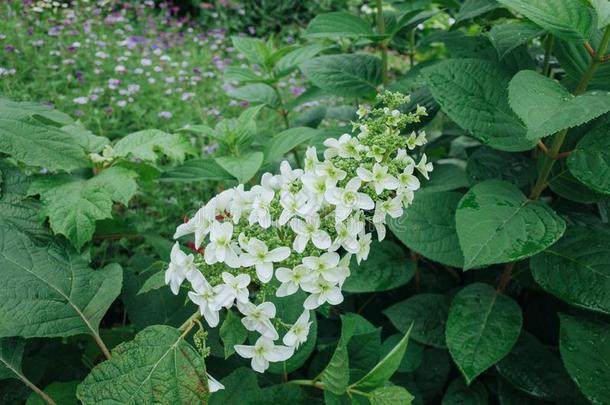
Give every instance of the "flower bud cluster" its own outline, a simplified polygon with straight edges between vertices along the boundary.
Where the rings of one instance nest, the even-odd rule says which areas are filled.
[[[414,192],[420,188],[417,172],[427,179],[432,167],[423,153],[417,162],[410,154],[413,149],[426,143],[425,132],[402,135],[401,130],[427,113],[422,106],[412,113],[401,113],[397,108],[409,101],[408,97],[395,93],[387,92],[377,96],[382,108],[359,107],[358,112],[359,120],[353,124],[355,136],[344,134],[338,139],[327,139],[322,159],[315,147],[309,147],[305,154],[303,169],[291,167],[288,161],[281,162],[279,175],[263,174],[260,183],[247,190],[243,184],[220,193],[202,207],[186,223],[179,225],[173,238],[194,235],[194,253],[185,254],[176,241],[164,279],[175,295],[188,280],[188,295],[211,327],[218,326],[220,310],[236,307],[245,328],[260,335],[254,345],[235,345],[235,350],[240,356],[251,359],[252,369],[263,373],[271,362],[286,361],[307,339],[311,322],[309,312],[325,304],[336,305],[343,301],[342,285],[350,274],[349,265],[353,255],[358,263],[368,258],[374,228],[379,240],[384,239],[386,216],[397,218],[412,201]],[[275,305],[264,298],[274,295],[281,298],[295,294],[299,289],[306,293],[302,314],[294,324],[287,324],[277,317]],[[279,328],[282,333],[282,344],[275,344],[280,338]]]

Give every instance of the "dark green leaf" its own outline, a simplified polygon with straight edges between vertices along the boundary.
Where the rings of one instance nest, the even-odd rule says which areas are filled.
[[[527,21],[514,21],[507,23],[493,26],[489,33],[490,40],[498,52],[500,59],[503,59],[506,55],[519,46],[543,34],[545,31],[538,26]]]
[[[535,162],[523,154],[509,153],[494,150],[487,147],[478,148],[469,158],[466,169],[466,174],[471,185],[475,185],[483,181],[492,179],[503,180],[514,184],[519,187],[523,187],[529,184],[535,179],[536,175]]]
[[[281,160],[284,155],[300,145],[307,142],[319,132],[314,129],[306,127],[295,127],[283,131],[274,136],[266,142],[264,154],[265,154],[265,163],[271,163]]]
[[[233,156],[225,156],[216,158],[215,161],[225,170],[237,179],[239,183],[244,184],[256,175],[263,163],[264,155],[262,152],[252,152],[239,157]]]
[[[477,381],[475,381],[467,387],[462,378],[456,378],[449,386],[442,400],[442,405],[488,405],[488,394],[484,385]]]
[[[58,404],[65,405],[78,405],[78,401],[76,397],[76,391],[79,381],[72,381],[70,382],[53,382],[44,388],[44,392]],[[45,405],[46,403],[36,393],[32,393],[28,399],[26,405]]]
[[[203,181],[219,181],[232,179],[233,177],[212,158],[205,158],[201,159],[196,159],[188,160],[182,165],[172,168],[164,173],[159,180],[162,182],[180,182]]]
[[[0,338],[0,380],[12,378],[21,379],[23,374],[21,365],[25,344],[25,339],[12,337],[14,338]]]
[[[568,159],[568,167],[571,173],[579,180],[593,190],[610,196],[610,119],[603,119],[594,129],[588,132],[580,141],[573,152]]]
[[[342,321],[341,337],[333,354],[330,361],[320,375],[320,380],[325,384],[325,388],[335,394],[340,395],[344,393],[349,383],[349,358],[347,346],[353,335],[356,327],[356,322],[354,318],[343,316]]]
[[[499,5],[496,0],[465,0],[458,12],[456,19],[459,21],[461,21],[477,17],[493,10],[499,7]]]
[[[308,25],[303,35],[310,38],[349,37],[355,38],[362,37],[373,36],[374,34],[369,24],[356,16],[345,12],[331,12],[316,16]]]
[[[403,405],[408,405],[412,403],[414,396],[409,393],[405,388],[397,386],[386,386],[377,389],[370,393],[369,398],[371,405],[394,405],[398,404]]]
[[[220,336],[223,342],[225,353],[225,359],[232,355],[235,351],[233,346],[243,344],[247,338],[248,332],[242,324],[239,316],[235,315],[233,311],[228,310],[225,319],[220,328]]]
[[[407,373],[413,372],[420,366],[423,357],[423,353],[425,346],[415,341],[409,341],[405,354],[396,372]],[[382,356],[387,355],[398,343],[402,338],[402,334],[395,334],[388,337],[383,343],[381,349]]]
[[[262,104],[267,105],[273,108],[277,107],[279,104],[279,100],[275,91],[271,86],[263,83],[255,83],[236,88],[227,93],[229,96],[237,99],[246,101],[253,104]]]

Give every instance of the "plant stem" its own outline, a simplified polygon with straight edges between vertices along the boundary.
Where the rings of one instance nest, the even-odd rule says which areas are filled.
[[[384,87],[388,85],[388,52],[387,43],[385,39],[383,39],[380,45],[381,49],[382,69],[382,79]],[[383,0],[376,0],[377,16],[377,22],[378,32],[380,36],[385,36],[385,22],[383,12]]]
[[[8,364],[3,362],[3,365],[9,369],[29,388],[42,398],[47,404],[52,405],[57,405],[55,401],[33,383],[24,375],[20,372]]]
[[[103,341],[98,333],[93,334],[93,336],[96,343],[97,344],[107,360],[110,360],[112,356],[108,348]]]
[[[279,105],[277,110],[280,115],[281,116],[284,123],[286,129],[290,129],[290,125],[288,119],[288,112],[284,107],[284,105],[283,100],[279,91],[279,90],[275,84],[272,87],[278,99],[278,101]]]
[[[182,324],[178,329],[182,331],[188,332],[193,327],[196,322],[201,316],[200,311],[197,311]]]
[[[548,77],[549,77],[551,72],[550,65],[550,60],[554,46],[555,38],[552,34],[547,34],[545,42],[545,52],[543,66],[543,74]]]
[[[313,380],[291,380],[286,383],[291,383],[297,385],[310,386],[323,390],[325,389],[324,384]]]
[[[416,44],[415,38],[416,32],[416,28],[413,28],[410,33],[409,36],[409,59],[410,67],[413,68],[415,64]]]
[[[549,157],[545,156],[541,157],[545,160],[537,180],[530,194],[529,198],[536,201],[548,185],[548,178],[556,161],[568,133],[568,127],[557,133],[554,137],[550,148],[549,149]],[[587,88],[594,74],[598,67],[604,60],[604,56],[610,42],[610,26],[608,26],[605,31],[604,35],[596,52],[595,56],[591,61],[586,71],[585,71],[574,92],[576,96],[583,93]]]

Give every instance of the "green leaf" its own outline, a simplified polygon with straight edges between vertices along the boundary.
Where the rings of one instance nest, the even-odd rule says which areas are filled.
[[[423,358],[423,354],[425,346],[415,341],[410,341],[407,346],[405,354],[401,362],[396,371],[402,373],[409,373],[415,371],[421,364]],[[384,340],[381,349],[381,354],[384,358],[399,342],[403,336],[397,332]]]
[[[86,180],[64,175],[44,177],[39,178],[33,182],[29,190],[30,195],[40,194],[43,207],[43,214],[48,217],[53,233],[65,235],[78,250],[86,243],[90,241],[95,230],[95,221],[111,217],[113,201],[120,202],[125,206],[137,190],[136,173],[130,170],[119,167],[110,167],[98,175]]]
[[[187,343],[179,330],[168,326],[155,325],[147,328],[136,335],[135,339],[121,344],[112,350],[112,359],[98,364],[78,387],[77,396],[84,404],[111,403],[206,403],[208,394],[207,380],[203,358],[191,345]]]
[[[465,270],[492,264],[513,262],[535,255],[555,243],[564,234],[566,222],[544,203],[530,200],[522,194],[518,188],[508,182],[489,180],[476,185],[461,199],[456,212],[456,228],[460,244],[465,257]]]
[[[560,351],[563,362],[569,374],[582,392],[593,404],[605,405],[610,397],[610,358],[610,325],[598,321],[588,320],[571,316],[560,314]]]
[[[159,156],[158,152],[164,154],[170,159],[182,162],[186,154],[193,154],[192,146],[184,136],[177,134],[169,134],[156,129],[150,129],[132,133],[124,137],[117,142],[114,147],[114,155],[121,157],[134,157],[145,161],[156,162]]]
[[[405,354],[409,338],[413,326],[412,324],[402,338],[386,356],[377,363],[373,369],[369,371],[366,375],[351,386],[359,389],[368,390],[380,387],[386,384],[399,367]]]
[[[479,59],[452,59],[452,60],[440,62],[426,68],[423,71],[433,96],[447,115],[461,127],[468,131],[476,138],[482,142],[496,149],[508,151],[520,151],[529,150],[534,146],[534,142],[526,139],[524,127],[509,107],[507,87],[510,80],[510,74],[497,64]]]
[[[54,125],[49,116],[54,117],[55,111],[48,108],[30,103],[18,103],[0,98],[0,152],[8,154],[20,162],[30,166],[46,168],[51,171],[64,171],[68,172],[88,165],[88,160],[84,150],[69,133]]]
[[[263,164],[264,156],[263,152],[252,152],[239,157],[233,156],[226,156],[215,158],[215,161],[226,171],[239,181],[239,183],[244,184],[255,176],[258,171]]]
[[[532,335],[523,330],[517,342],[506,357],[495,366],[498,372],[516,388],[534,397],[548,401],[555,401],[569,397],[572,386],[570,379],[562,365],[560,360]]]
[[[604,28],[608,25],[610,25],[610,0],[590,0],[591,3],[596,11],[597,17],[597,28],[600,29]]]
[[[458,13],[456,17],[457,21],[462,21],[474,18],[484,14],[493,10],[499,7],[499,5],[496,0],[465,0],[460,8]]]
[[[262,83],[254,83],[230,90],[227,94],[231,97],[241,100],[243,100],[253,104],[260,104],[267,105],[272,108],[275,108],[279,106],[279,99],[274,89],[269,85]]]
[[[587,204],[600,202],[607,199],[607,195],[595,192],[582,183],[570,173],[566,164],[565,160],[560,160],[552,169],[548,181],[549,187],[553,192],[566,199],[577,202]]]
[[[203,158],[201,159],[194,159],[188,160],[181,165],[176,167],[174,167],[163,173],[159,180],[162,182],[186,182],[209,181],[219,181],[232,179],[233,177],[212,158]]]
[[[545,31],[539,27],[527,21],[513,21],[507,23],[493,26],[489,32],[489,37],[492,43],[498,52],[499,59],[503,59],[508,54],[519,46],[526,43],[535,38],[541,36]]]
[[[270,53],[265,43],[261,39],[248,37],[241,37],[233,36],[231,38],[233,46],[241,53],[245,55],[249,62],[263,66]]]
[[[401,332],[406,333],[411,329],[410,336],[415,341],[435,347],[442,348],[446,348],[445,337],[445,327],[448,314],[449,303],[446,297],[440,294],[435,294],[426,293],[413,296],[403,301],[397,303],[385,309],[383,312],[390,320],[393,325]]]
[[[44,392],[52,398],[57,404],[66,405],[78,405],[78,401],[76,398],[76,391],[79,381],[71,381],[69,382],[54,382],[48,385],[44,388]],[[32,392],[25,405],[44,405],[47,403],[37,394]]]
[[[356,325],[356,320],[350,317],[342,316],[341,318],[342,322],[341,335],[336,348],[328,364],[321,373],[319,378],[324,384],[326,389],[335,394],[340,395],[345,392],[349,383],[350,374],[349,371],[349,358],[347,346],[355,331]]]
[[[314,129],[306,127],[295,127],[283,131],[274,136],[266,142],[264,154],[265,154],[265,163],[270,163],[278,161],[283,158],[284,155],[294,149],[298,146],[307,142],[319,132]]]
[[[4,273],[0,283],[0,337],[10,336],[35,337],[63,337],[86,333],[97,336],[100,321],[111,304],[120,292],[122,283],[122,268],[117,264],[112,264],[101,270],[93,271],[84,259],[72,252],[67,252],[53,245],[42,247],[35,245],[27,236],[5,227],[0,227],[0,267]]]
[[[324,46],[326,45],[318,44],[309,45],[300,47],[290,52],[281,58],[274,67],[275,76],[284,76],[290,73],[302,63],[313,58],[328,47]]]
[[[25,339],[12,337],[10,338],[0,338],[0,380],[12,378],[22,379],[23,375],[21,364],[25,346]]]
[[[422,192],[416,194],[413,202],[399,219],[388,219],[388,226],[400,241],[414,251],[431,260],[454,267],[462,267],[464,262],[455,227],[455,214],[456,208],[463,194],[452,192]]]
[[[577,96],[573,95],[556,81],[531,70],[524,70],[516,74],[510,82],[508,88],[510,105],[515,112],[527,126],[527,139],[537,140],[567,128],[571,128],[585,123],[605,113],[610,111],[610,92],[600,91],[592,91]]]
[[[303,35],[308,38],[312,39],[319,38],[341,37],[355,38],[373,36],[375,35],[369,24],[357,16],[344,12],[332,12],[318,15],[309,23]]]
[[[466,177],[465,168],[460,160],[459,164],[453,163],[440,162],[436,161],[434,169],[435,172],[429,181],[425,181],[422,185],[422,190],[426,190],[426,192],[435,192],[455,190],[461,188],[468,188],[469,184]]]
[[[405,388],[398,386],[384,386],[386,387],[381,387],[371,392],[368,398],[371,404],[372,405],[394,405],[398,404],[403,405],[410,405],[415,398],[415,397],[408,392]]]
[[[442,405],[488,405],[488,395],[487,391],[482,383],[475,381],[471,384],[467,386],[462,378],[456,378],[449,386],[442,400]]]
[[[80,145],[86,152],[100,152],[106,145],[110,145],[111,143],[109,139],[105,137],[95,135],[79,123],[72,123],[61,127],[61,130],[71,135],[76,143]]]
[[[242,324],[241,322],[241,318],[235,315],[233,311],[229,310],[228,309],[226,317],[220,328],[220,336],[223,342],[225,353],[225,360],[235,352],[234,346],[237,345],[243,344],[247,338],[248,332]]]
[[[568,167],[571,173],[579,180],[591,189],[603,194],[610,195],[610,119],[603,119],[595,128],[585,134],[567,160]]]
[[[262,76],[257,75],[255,72],[248,68],[237,67],[235,66],[229,66],[224,72],[223,78],[225,82],[248,83],[252,83],[261,82],[265,80]]]
[[[607,233],[593,228],[575,226],[568,229],[564,237],[557,243],[536,256],[530,262],[533,278],[544,290],[564,301],[582,308],[610,314],[610,247]]]
[[[521,188],[531,183],[536,178],[536,169],[534,160],[522,154],[511,153],[496,151],[487,147],[481,147],[469,156],[466,169],[466,174],[471,185],[475,185],[483,181],[493,179],[506,181],[512,183]]]
[[[593,10],[581,1],[565,0],[497,0],[503,5],[521,14],[548,31],[554,35],[567,41],[574,40],[584,41],[588,39],[589,34],[594,24],[594,15]]]
[[[361,262],[359,266],[353,256],[350,266],[350,270],[351,274],[346,281],[342,289],[348,292],[354,293],[377,292],[390,290],[399,287],[408,283],[415,274],[415,263],[408,256],[401,247],[390,241],[384,241],[382,242],[373,242],[369,256],[367,260]]]
[[[446,339],[450,354],[469,385],[479,375],[507,355],[517,340],[521,331],[522,321],[521,307],[511,298],[501,294],[488,284],[480,283],[473,283],[461,290],[454,298],[449,309],[446,330]]]
[[[320,56],[309,60],[301,64],[300,67],[304,75],[316,86],[337,96],[352,97],[360,97],[371,98],[375,95],[377,86],[381,84],[381,60],[371,55],[365,54],[344,54],[340,55],[330,55]]]

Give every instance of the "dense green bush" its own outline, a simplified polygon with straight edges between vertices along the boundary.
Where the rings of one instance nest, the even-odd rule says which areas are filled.
[[[610,198],[610,3],[606,0],[421,0],[381,2],[355,9],[316,14],[299,33],[297,43],[243,34],[202,44],[202,53],[219,50],[235,56],[215,67],[225,83],[207,79],[200,95],[219,104],[220,117],[200,117],[201,107],[188,102],[175,108],[183,117],[175,122],[119,117],[110,135],[99,131],[106,126],[25,100],[55,101],[51,90],[36,90],[41,81],[16,54],[32,52],[30,44],[19,42],[20,19],[2,19],[4,96],[0,101],[0,292],[0,398],[8,404],[44,400],[49,403],[185,403],[468,404],[610,404],[610,232],[608,211]],[[246,13],[256,24],[280,11],[290,22],[301,18],[279,6]],[[113,35],[113,64],[120,56],[121,33],[100,23],[100,35]],[[6,12],[30,16],[42,26],[51,20],[34,16],[28,4],[6,6]],[[320,282],[316,290],[308,280],[296,283],[290,296],[288,278],[299,272]],[[65,78],[69,65],[55,79],[62,94],[76,91]],[[176,106],[176,100],[143,97],[142,104]],[[306,214],[296,200],[311,201],[321,198]],[[307,220],[309,229],[295,224],[289,215]],[[48,56],[40,54],[33,66],[41,66]],[[84,56],[87,70],[96,64]],[[100,22],[110,9],[100,8]]]

